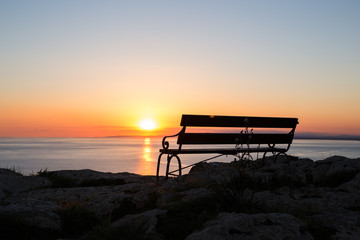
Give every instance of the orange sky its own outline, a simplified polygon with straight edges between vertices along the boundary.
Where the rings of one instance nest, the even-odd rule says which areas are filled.
[[[181,114],[202,114],[248,116],[293,117],[299,118],[298,132],[360,135],[360,52],[359,43],[360,5],[357,1],[345,4],[332,0],[325,5],[311,1],[305,2],[259,3],[235,1],[226,4],[200,1],[184,3],[177,2],[153,3],[148,1],[103,3],[99,1],[76,1],[32,3],[25,1],[18,5],[10,1],[0,3],[0,51],[0,137],[93,137],[127,135],[164,135],[178,132]],[[137,125],[145,118],[152,118],[158,125],[157,131],[143,131]]]
[[[189,112],[181,112],[165,114],[148,114],[134,113],[133,116],[128,116],[121,118],[121,114],[118,115],[89,113],[82,112],[81,109],[77,112],[42,110],[39,112],[28,110],[20,111],[24,117],[14,118],[12,114],[5,116],[3,114],[0,130],[2,137],[93,137],[130,135],[143,136],[149,136],[158,135],[162,136],[177,133],[180,129],[180,121],[182,113],[200,114],[214,113],[218,115],[235,115],[239,116],[243,115],[258,116],[298,117],[300,123],[297,128],[297,132],[307,132],[337,134],[346,134],[355,135],[360,134],[359,129],[359,121],[349,114],[343,118],[339,118],[335,113],[312,115],[308,116],[304,113],[286,112],[273,111],[257,107],[257,111],[246,109],[242,111],[231,111],[200,109],[197,111],[193,110]],[[157,124],[157,128],[150,131],[143,130],[139,126],[140,121],[146,118],[152,118]],[[18,108],[16,111],[8,111],[11,112],[19,112]],[[116,121],[119,123],[117,126]]]

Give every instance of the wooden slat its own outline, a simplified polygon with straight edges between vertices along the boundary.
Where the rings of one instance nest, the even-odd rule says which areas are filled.
[[[293,135],[289,134],[252,134],[218,133],[181,133],[178,137],[177,143],[180,144],[240,144],[287,144],[292,143]]]
[[[221,148],[201,149],[160,149],[161,154],[162,153],[171,154],[204,154],[217,153],[222,154],[237,155],[235,154],[240,153],[247,152],[245,153],[262,152],[286,152],[287,149],[283,148],[267,148],[261,147],[263,148],[244,148],[240,149],[232,148]]]
[[[184,114],[186,115],[182,115],[181,126],[202,127],[244,127],[257,128],[255,127],[262,128],[294,128],[298,123],[298,118],[288,118],[266,117],[256,117],[234,116],[200,115],[188,115]]]

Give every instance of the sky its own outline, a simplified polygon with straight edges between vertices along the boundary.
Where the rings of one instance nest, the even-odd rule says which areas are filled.
[[[214,1],[210,0],[176,1],[157,0],[149,1],[72,0],[54,1],[2,0],[0,7],[0,137],[93,137],[150,134],[148,130],[139,130],[139,123],[145,119],[152,119],[158,128],[153,134],[165,134],[179,128],[181,114],[198,114],[277,117],[299,117],[297,132],[360,135],[360,8],[360,1],[307,0],[303,1],[276,0],[272,1]]]

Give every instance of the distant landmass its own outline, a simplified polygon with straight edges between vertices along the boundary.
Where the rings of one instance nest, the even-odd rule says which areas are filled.
[[[295,135],[294,138],[297,139],[315,139],[334,140],[356,140],[360,141],[360,135],[353,135],[337,134],[339,135],[333,134],[314,133],[301,133],[303,132],[297,133],[295,131]]]
[[[356,135],[336,134],[316,133],[311,133],[301,132],[297,133],[295,132],[294,140],[295,139],[311,139],[330,140],[355,140],[360,141],[360,135]],[[114,136],[105,136],[109,138],[128,137],[146,137],[146,136],[142,136],[126,135],[118,135]],[[163,135],[156,135],[154,136],[148,136],[149,137],[163,137]]]

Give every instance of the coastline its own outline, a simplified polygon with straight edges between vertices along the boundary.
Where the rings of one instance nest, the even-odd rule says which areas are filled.
[[[156,181],[155,176],[144,176],[128,173],[107,173],[90,170],[80,170],[42,171],[35,176],[25,176],[7,169],[0,169],[0,205],[1,239],[20,239],[25,236],[31,239],[41,238],[54,239],[62,238],[83,239],[104,239],[107,234],[120,238],[153,239],[206,239],[210,237],[224,239],[234,236],[246,238],[250,234],[253,238],[266,236],[270,239],[277,239],[287,237],[291,239],[350,239],[360,235],[358,224],[360,217],[358,210],[360,206],[360,158],[353,159],[337,156],[315,162],[311,160],[292,157],[290,163],[285,159],[280,159],[274,164],[271,157],[267,158],[265,166],[261,166],[261,161],[224,163],[205,163],[196,165],[189,173],[180,178]]]
[[[343,140],[356,141],[360,141],[360,136],[356,135],[338,135],[320,134],[310,134],[296,133],[294,137],[294,139],[313,140]]]
[[[317,133],[302,133],[304,132],[297,133],[296,131],[294,138],[294,139],[305,140],[349,140],[360,141],[360,135],[337,134]],[[130,137],[147,138],[145,137],[154,138],[159,138],[163,139],[164,135],[157,135],[149,136],[143,135],[145,136],[122,135],[119,135],[115,136],[104,136],[104,138],[121,138]]]

